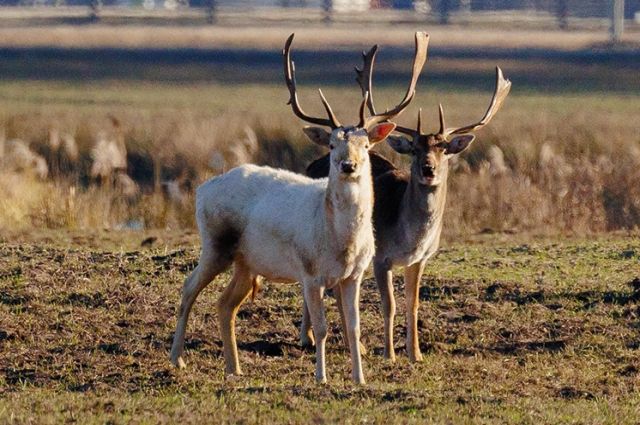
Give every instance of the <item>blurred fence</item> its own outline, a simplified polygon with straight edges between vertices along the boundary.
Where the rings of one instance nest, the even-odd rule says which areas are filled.
[[[640,30],[640,0],[0,0],[0,25],[14,25],[99,22],[116,23],[145,23],[220,24],[306,22],[347,23],[403,23],[422,22],[471,26],[493,26],[539,29],[554,28],[565,30],[578,29],[610,32],[613,39],[619,39],[625,27],[634,30]]]

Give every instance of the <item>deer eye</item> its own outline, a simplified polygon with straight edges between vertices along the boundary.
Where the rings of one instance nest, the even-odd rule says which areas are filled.
[[[329,144],[330,151],[331,150],[333,150],[335,146],[333,145],[335,144]]]

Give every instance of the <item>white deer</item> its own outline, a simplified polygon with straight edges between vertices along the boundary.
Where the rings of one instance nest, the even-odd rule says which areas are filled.
[[[241,303],[257,288],[259,275],[274,281],[302,282],[304,301],[310,313],[316,339],[316,381],[326,383],[325,362],[325,345],[327,333],[323,297],[325,289],[334,288],[340,295],[347,326],[345,330],[350,346],[353,381],[364,384],[360,353],[359,294],[361,279],[375,252],[372,220],[373,191],[368,149],[386,138],[396,127],[387,121],[402,112],[412,100],[418,72],[414,74],[404,99],[393,110],[365,118],[366,95],[360,107],[360,122],[354,126],[344,126],[339,123],[321,92],[321,99],[330,119],[308,116],[301,108],[297,99],[294,64],[289,57],[293,34],[287,40],[283,53],[285,76],[293,112],[303,120],[332,128],[331,133],[320,127],[305,127],[304,132],[313,142],[331,148],[329,179],[315,180],[283,170],[251,165],[240,166],[201,185],[196,191],[196,217],[202,244],[199,264],[185,282],[171,354],[171,362],[178,367],[185,367],[182,357],[186,324],[194,300],[204,287],[233,263],[234,273],[231,281],[218,301],[218,311],[225,358],[225,374],[241,375],[235,337],[235,317]],[[414,60],[420,69],[426,53],[426,35],[420,35],[421,43]]]
[[[419,284],[426,263],[438,250],[443,221],[447,190],[448,160],[468,148],[474,139],[473,132],[487,125],[503,104],[511,88],[511,82],[505,79],[500,68],[496,68],[496,81],[495,90],[489,106],[483,118],[476,123],[458,128],[446,128],[442,106],[439,110],[440,128],[436,134],[426,134],[422,132],[419,112],[416,130],[398,126],[395,131],[407,134],[410,138],[391,136],[386,141],[395,151],[412,157],[410,174],[399,170],[382,156],[370,151],[370,160],[373,165],[375,194],[374,221],[376,244],[376,253],[373,261],[375,278],[381,295],[384,324],[384,357],[395,361],[393,329],[396,306],[393,291],[392,267],[404,267],[407,333],[406,347],[410,361],[419,361],[423,358],[419,347],[417,329]],[[375,45],[367,54],[363,54],[364,66],[358,73],[357,79],[363,93],[368,93],[368,107],[371,114],[376,114],[372,96],[372,70],[377,50]],[[308,166],[307,175],[317,178],[326,175],[328,160],[326,154]],[[303,345],[310,345],[308,313],[304,311],[300,338]]]

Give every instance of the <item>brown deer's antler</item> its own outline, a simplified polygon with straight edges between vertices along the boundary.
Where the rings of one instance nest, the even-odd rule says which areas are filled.
[[[363,69],[355,68],[357,75],[356,80],[361,88],[363,95],[368,94],[366,101],[369,111],[372,115],[368,120],[378,123],[398,115],[409,103],[413,96],[418,76],[426,60],[426,53],[429,37],[426,33],[416,32],[416,49],[411,83],[403,101],[394,109],[383,114],[377,114],[374,105],[372,89],[372,73],[378,46],[374,45],[367,53],[363,52]],[[511,88],[511,82],[505,78],[500,68],[496,66],[496,87],[488,109],[482,119],[474,124],[458,128],[446,129],[443,108],[440,103],[439,108],[439,115],[440,129],[438,133],[444,136],[472,132],[486,126],[501,107]],[[419,111],[417,129],[396,126],[395,131],[412,136],[421,135],[421,115]],[[361,109],[361,122],[365,123],[364,114]],[[379,119],[386,114],[392,115],[384,119]]]
[[[374,125],[391,119],[403,112],[413,99],[418,78],[427,59],[427,51],[429,39],[429,35],[424,32],[416,32],[415,37],[415,49],[411,81],[404,97],[400,103],[392,109],[379,114],[375,110],[372,92],[372,76],[373,66],[378,47],[377,45],[373,46],[367,53],[363,53],[364,64],[362,69],[356,68],[357,77],[356,78],[366,99],[366,103],[371,114],[368,118],[364,118],[364,108],[361,108],[360,121],[359,126],[369,128]],[[396,130],[400,131],[397,127]]]
[[[288,38],[283,49],[284,71],[285,80],[290,93],[290,97],[288,103],[292,108],[294,114],[303,120],[311,123],[330,127],[334,129],[342,126],[333,112],[328,102],[320,89],[319,91],[322,103],[330,119],[326,119],[313,117],[305,113],[300,106],[297,95],[295,73],[295,63],[291,60],[290,51],[292,42],[295,34],[291,34]]]
[[[476,123],[466,126],[458,128],[444,129],[444,118],[442,110],[440,108],[440,117],[441,127],[440,134],[446,135],[456,134],[460,134],[472,132],[481,128],[488,124],[498,111],[509,93],[511,88],[511,81],[504,78],[502,70],[498,67],[496,67],[496,84],[493,96],[489,106],[483,118]]]

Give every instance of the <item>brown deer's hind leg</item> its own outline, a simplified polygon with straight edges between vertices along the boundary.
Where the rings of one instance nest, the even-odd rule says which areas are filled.
[[[241,260],[236,260],[234,267],[234,274],[231,281],[221,296],[218,301],[218,307],[219,325],[223,343],[225,363],[225,375],[240,375],[242,374],[239,364],[235,331],[235,321],[237,312],[241,304],[251,293],[258,277],[252,274],[246,266]]]
[[[421,361],[422,357],[419,346],[417,326],[417,322],[419,302],[419,287],[420,281],[425,265],[425,260],[406,267],[404,272],[405,282],[406,314],[407,337],[406,342],[407,352],[410,360],[414,362]]]
[[[349,342],[348,329],[348,324],[346,320],[342,303],[341,289],[339,285],[333,288],[333,289],[336,300],[336,303],[339,311],[341,322],[343,333],[343,339],[346,349],[350,350]]]
[[[374,262],[374,271],[376,282],[380,292],[382,304],[382,309],[384,320],[384,357],[395,362],[394,339],[393,331],[394,325],[394,319],[396,308],[395,300],[393,290],[392,273],[389,266],[382,262]]]
[[[344,334],[343,339],[346,349],[350,350],[349,342],[348,329],[349,328],[346,319],[342,302],[341,287],[337,286],[333,289],[335,295],[336,301],[341,319],[342,329]],[[359,342],[360,349],[361,355],[366,355],[367,351],[366,347],[362,341]]]
[[[302,347],[313,347],[315,344],[315,339],[311,327],[311,318],[309,312],[307,303],[303,295],[303,315],[300,328],[300,342]]]

